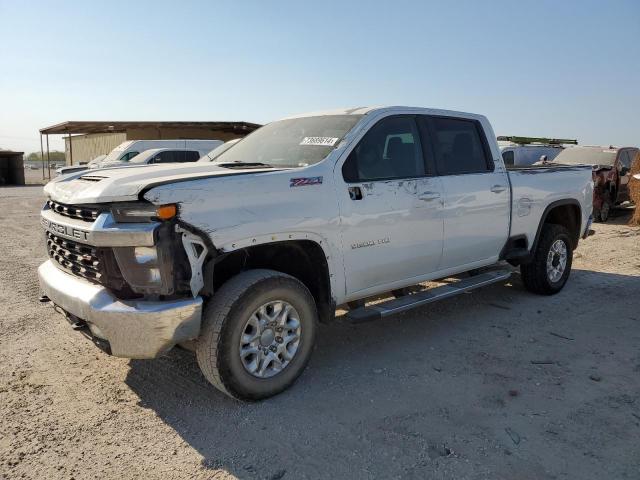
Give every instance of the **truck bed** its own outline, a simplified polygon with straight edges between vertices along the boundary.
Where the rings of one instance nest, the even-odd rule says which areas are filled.
[[[538,224],[544,213],[545,209],[555,203],[575,201],[578,205],[582,205],[581,214],[581,232],[584,231],[592,211],[591,166],[547,165],[507,168],[512,188],[512,220],[510,236],[525,235],[531,244],[535,237]]]

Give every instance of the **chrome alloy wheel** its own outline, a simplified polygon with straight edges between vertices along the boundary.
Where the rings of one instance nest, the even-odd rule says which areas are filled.
[[[547,275],[550,281],[555,283],[560,280],[565,270],[567,261],[567,247],[564,241],[558,239],[552,244],[547,257]]]
[[[284,301],[271,301],[258,308],[250,317],[243,328],[240,340],[239,351],[240,358],[245,369],[252,375],[259,378],[269,378],[279,373],[286,368],[298,351],[301,333],[301,326],[298,313],[292,305]]]

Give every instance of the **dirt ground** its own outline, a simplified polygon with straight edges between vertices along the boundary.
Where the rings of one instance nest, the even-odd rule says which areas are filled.
[[[37,214],[43,201],[40,187],[0,188],[0,302],[0,478],[133,478],[298,479],[302,478],[567,479],[640,479],[640,229],[625,226],[630,213],[620,212],[607,224],[594,226],[597,234],[582,242],[575,255],[574,270],[565,289],[554,297],[541,297],[525,292],[519,278],[385,320],[354,326],[341,319],[321,329],[317,348],[307,371],[291,389],[272,399],[256,404],[241,404],[220,394],[205,382],[192,355],[179,349],[154,362],[109,358],[76,332],[48,304],[40,304],[35,268],[46,258]]]

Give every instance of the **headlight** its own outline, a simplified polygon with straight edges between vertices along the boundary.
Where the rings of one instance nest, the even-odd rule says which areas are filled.
[[[185,254],[180,251],[180,237],[176,235],[173,223],[168,222],[159,224],[154,233],[154,246],[141,246],[113,247],[112,250],[121,275],[133,292],[140,294],[167,295],[174,294],[176,287],[176,278],[175,265]]]
[[[175,217],[177,213],[177,205],[171,204],[158,206],[148,203],[125,203],[121,204],[114,204],[111,209],[115,221],[121,223],[145,223],[160,220],[169,220]]]
[[[173,272],[171,255],[166,249],[154,247],[142,247],[119,247],[113,248],[116,259],[123,277],[134,292],[146,294],[169,294],[173,292]]]

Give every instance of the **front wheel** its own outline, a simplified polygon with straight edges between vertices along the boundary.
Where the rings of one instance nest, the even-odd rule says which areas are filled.
[[[542,231],[531,262],[520,266],[522,280],[528,290],[538,294],[551,295],[559,292],[564,286],[570,274],[573,254],[569,232],[564,226],[553,224],[546,224],[542,226]]]
[[[317,323],[317,313],[314,299],[306,287],[294,277],[276,271],[257,269],[241,273],[226,282],[205,307],[201,334],[196,343],[197,361],[206,379],[225,394],[241,400],[257,400],[273,396],[289,387],[300,375],[308,363],[314,343]]]

